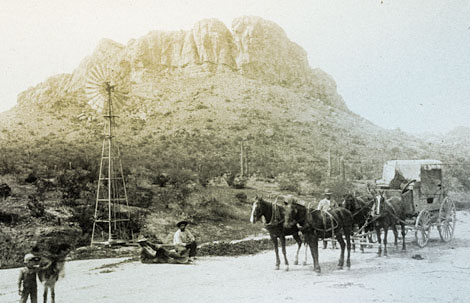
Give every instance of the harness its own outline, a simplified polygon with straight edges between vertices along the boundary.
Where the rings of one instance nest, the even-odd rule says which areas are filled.
[[[333,240],[334,238],[335,230],[339,225],[338,221],[337,220],[334,215],[327,211],[321,211],[320,210],[323,223],[323,226],[327,227],[327,216],[330,218],[331,228],[324,228],[324,229],[311,226],[314,231],[316,232],[320,232],[323,234],[323,238],[327,238],[326,233],[330,231],[331,231],[331,236]],[[307,215],[307,221],[313,222],[313,213],[316,211],[320,211],[315,209],[313,210],[308,209],[307,212],[306,217]]]
[[[406,223],[406,222],[400,218],[398,216],[395,207],[387,200],[382,196],[385,203],[385,204],[393,211],[388,213],[395,219],[401,223],[407,224]],[[376,213],[377,215],[370,223],[382,217],[382,214],[380,214],[380,199],[378,202],[377,209]]]
[[[366,203],[358,210],[354,213],[351,215],[354,217],[364,210],[365,208],[369,207],[369,206],[373,201],[374,203],[374,200],[370,200],[370,201]]]
[[[277,197],[276,200],[273,202],[271,202],[271,207],[272,211],[271,218],[269,222],[264,224],[266,226],[271,226],[278,225],[284,222],[284,218],[280,219],[280,210],[278,205],[277,204]]]

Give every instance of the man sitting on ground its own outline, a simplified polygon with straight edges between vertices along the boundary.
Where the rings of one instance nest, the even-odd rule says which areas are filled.
[[[141,248],[141,263],[172,263],[183,264],[188,262],[188,253],[183,251],[181,253],[175,250],[167,248],[162,244],[156,244],[149,242],[145,237],[140,237],[137,241]]]
[[[197,244],[194,237],[191,232],[187,229],[188,221],[183,220],[177,223],[178,230],[175,233],[173,239],[173,244],[176,246],[184,246],[188,251],[189,249],[189,261],[193,261],[196,254]]]

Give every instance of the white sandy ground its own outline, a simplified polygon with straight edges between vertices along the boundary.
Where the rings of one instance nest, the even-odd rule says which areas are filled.
[[[352,254],[352,266],[350,270],[337,270],[336,265],[340,250],[320,250],[321,276],[313,272],[310,255],[308,266],[292,265],[295,246],[288,247],[289,260],[291,261],[290,271],[274,270],[274,251],[269,251],[250,256],[230,257],[201,257],[192,265],[144,264],[139,262],[119,263],[126,258],[76,261],[66,263],[66,276],[56,284],[56,302],[166,302],[341,302],[351,303],[356,302],[470,302],[470,212],[458,212],[455,239],[447,244],[440,242],[437,230],[433,229],[431,235],[431,241],[426,248],[420,249],[410,241],[415,237],[410,231],[407,236],[408,252],[392,248],[388,257],[377,257],[375,248],[368,248],[364,254],[357,251]],[[19,269],[0,270],[0,303],[18,302],[17,288],[16,283]],[[418,253],[424,260],[417,260],[410,258]],[[38,294],[42,301],[42,286],[39,285]],[[98,267],[112,264],[116,266],[102,268]]]

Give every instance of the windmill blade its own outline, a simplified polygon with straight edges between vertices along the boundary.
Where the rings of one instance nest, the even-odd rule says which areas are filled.
[[[110,93],[112,105],[112,109],[117,110],[122,107],[127,97],[127,92],[120,91],[121,86],[120,84],[122,79],[119,78],[117,71],[107,66],[99,64],[90,69],[88,72],[84,90],[88,100],[89,100],[88,104],[93,108],[101,112],[107,107],[107,104]]]
[[[106,67],[102,65],[99,65],[94,68],[95,72],[99,80],[104,81],[108,80],[108,74],[106,70]]]
[[[90,80],[94,80],[97,83],[101,83],[105,80],[103,76],[103,75],[100,74],[97,67],[96,67],[92,69],[91,69],[89,73],[89,78]]]

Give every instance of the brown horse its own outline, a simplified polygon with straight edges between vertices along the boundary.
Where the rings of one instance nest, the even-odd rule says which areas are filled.
[[[375,196],[375,203],[373,211],[373,219],[378,241],[379,245],[378,254],[380,257],[382,254],[381,231],[382,228],[384,231],[384,237],[383,239],[384,249],[383,253],[386,257],[388,253],[387,248],[387,236],[389,227],[391,227],[395,237],[395,247],[398,247],[398,233],[396,225],[400,223],[402,238],[402,250],[406,250],[405,238],[406,232],[405,227],[406,209],[405,201],[399,197],[395,196],[386,199],[382,190]]]
[[[295,257],[294,265],[298,265],[298,256],[302,243],[302,241],[299,235],[299,231],[297,227],[293,226],[285,228],[283,225],[284,221],[284,216],[285,210],[283,206],[276,204],[276,202],[270,202],[266,201],[260,196],[255,196],[252,208],[250,222],[253,224],[260,220],[263,216],[265,219],[265,227],[269,233],[271,239],[274,245],[274,249],[276,256],[276,261],[275,268],[277,271],[280,267],[280,261],[278,249],[278,238],[280,239],[282,252],[284,257],[285,270],[289,271],[289,265],[286,254],[286,241],[285,237],[291,234],[297,243],[298,247]]]
[[[353,226],[357,226],[358,231],[362,236],[365,241],[366,237],[365,234],[374,230],[373,222],[371,222],[372,217],[371,214],[372,207],[374,203],[374,199],[371,199],[367,202],[363,199],[352,194],[346,194],[342,203],[343,207],[347,209],[352,213],[353,219]],[[364,252],[364,246],[362,243],[360,246],[361,252]],[[353,250],[355,250],[354,239],[353,241]]]
[[[333,234],[341,246],[341,251],[338,268],[342,269],[344,265],[344,260],[345,246],[347,246],[347,255],[346,266],[350,268],[350,255],[351,245],[350,236],[352,232],[353,224],[353,218],[350,211],[342,207],[338,207],[329,211],[331,216],[325,214],[318,210],[312,210],[308,209],[304,206],[294,202],[289,202],[286,207],[284,223],[284,227],[292,227],[298,224],[309,245],[314,262],[314,271],[319,273],[321,270],[319,263],[318,244],[318,239],[331,237]],[[346,244],[343,238],[343,234],[346,240]]]

